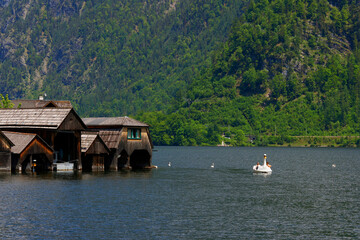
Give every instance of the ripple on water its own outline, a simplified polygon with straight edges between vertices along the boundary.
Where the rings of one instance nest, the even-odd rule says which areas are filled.
[[[153,158],[153,163],[160,168],[144,172],[92,173],[65,174],[53,173],[38,175],[0,175],[0,239],[174,239],[318,239],[359,238],[360,200],[357,157],[360,150],[356,149],[259,148],[159,147]],[[273,173],[269,175],[252,174],[251,167],[262,158],[263,153],[267,153],[269,160],[273,166]],[[171,160],[171,167],[167,166]],[[213,162],[215,167],[210,167]],[[336,168],[332,167],[335,162]]]

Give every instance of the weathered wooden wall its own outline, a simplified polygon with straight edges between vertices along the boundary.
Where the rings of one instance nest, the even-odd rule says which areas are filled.
[[[11,152],[0,152],[0,171],[7,171],[7,172],[11,171]]]
[[[24,149],[20,155],[19,163],[21,164],[27,157],[28,155],[43,154],[45,155],[48,160],[52,165],[53,161],[53,151],[43,143],[41,142],[36,138]]]
[[[122,133],[121,137],[120,146],[119,147],[120,151],[125,150],[130,157],[134,151],[135,150],[147,150],[151,156],[152,154],[152,148],[147,130],[147,128],[143,127],[141,129],[141,139],[128,139],[127,135],[128,129],[128,127],[124,127]],[[130,127],[133,128],[135,127]]]
[[[105,145],[101,143],[99,139],[95,139],[95,141],[93,143],[89,148],[86,153],[87,154],[97,154],[108,153],[109,150],[104,146]]]
[[[111,170],[118,170],[122,168],[146,168],[151,167],[152,155],[152,150],[153,146],[149,131],[149,125],[125,116],[126,117],[112,117],[88,118],[82,119],[88,128],[94,131],[99,131],[100,136],[104,140],[111,152],[105,164]],[[128,128],[141,130],[141,137],[139,140],[137,134],[132,139],[128,138]]]
[[[141,127],[141,139],[128,139],[128,127],[123,127],[121,134],[121,138],[119,146],[116,157],[120,155],[120,158],[113,159],[117,164],[118,168],[120,168],[125,160],[123,155],[126,153],[127,161],[126,166],[146,168],[151,166],[152,162],[152,147],[148,131],[146,127]],[[143,157],[141,157],[141,163],[137,164],[138,160],[134,159],[138,157],[138,155],[140,150],[142,155],[143,153]],[[129,127],[132,128],[138,128],[136,127]],[[136,150],[136,156],[134,153]]]
[[[109,155],[110,151],[103,140],[102,139],[96,132],[96,134],[87,132],[83,132],[82,137],[82,160],[83,170],[86,171],[104,171],[106,167],[105,164],[105,160],[108,155]]]
[[[0,171],[11,171],[11,146],[9,142],[4,138],[2,134],[0,134]]]

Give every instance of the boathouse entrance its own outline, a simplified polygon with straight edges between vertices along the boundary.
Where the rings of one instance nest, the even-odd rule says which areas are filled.
[[[57,154],[57,160],[61,162],[68,162],[72,161],[80,159],[79,158],[77,148],[79,141],[75,136],[73,132],[69,132],[61,131],[56,134],[54,142],[54,149]]]
[[[118,158],[118,169],[122,169],[128,167],[127,164],[128,164],[128,160],[129,156],[125,150],[123,150],[122,152],[121,150],[120,156]]]
[[[130,157],[130,165],[132,168],[133,169],[143,169],[151,166],[151,156],[147,150],[143,149],[139,150],[134,150]]]
[[[11,150],[11,171],[18,171],[18,170],[22,172],[35,170],[39,172],[39,171],[43,171],[50,170],[53,162],[53,150],[42,138],[35,134],[29,133],[24,133],[12,132],[4,131],[3,133],[9,138],[14,145]]]
[[[89,154],[82,158],[82,165],[83,171],[91,172],[92,171],[104,171],[105,167],[105,157],[101,155],[97,155]]]
[[[42,172],[47,171],[50,169],[51,169],[52,162],[47,158],[45,154],[31,154],[27,156],[23,162],[21,162],[17,163],[21,165],[21,171],[22,173],[35,171],[36,172]]]

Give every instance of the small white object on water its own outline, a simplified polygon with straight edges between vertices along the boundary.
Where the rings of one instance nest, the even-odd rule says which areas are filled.
[[[168,166],[171,167],[171,162],[170,163],[169,161]]]
[[[266,158],[267,160],[267,156],[268,155],[264,154],[264,160],[263,165],[261,165],[258,163],[256,163],[258,164],[253,166],[253,173],[268,173],[268,174],[272,173],[271,165],[268,164]]]
[[[214,163],[212,163],[211,166],[211,168],[214,168]]]
[[[337,166],[334,164],[332,164],[332,167],[335,168]]]

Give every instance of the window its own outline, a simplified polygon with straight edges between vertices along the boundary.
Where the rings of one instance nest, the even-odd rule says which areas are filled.
[[[131,139],[141,139],[141,129],[135,128],[129,128],[128,131],[128,137],[126,138]]]

